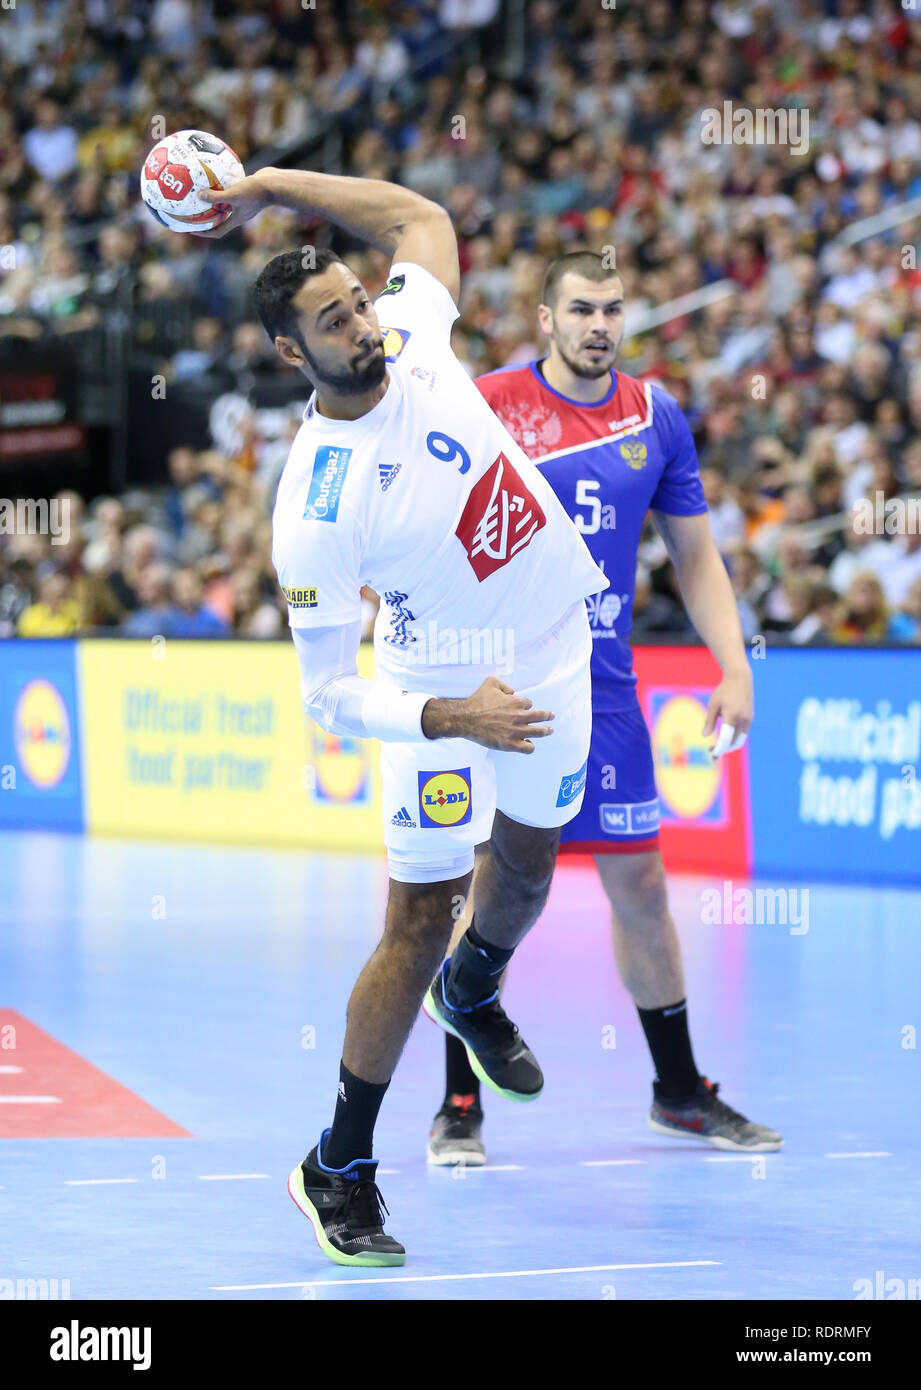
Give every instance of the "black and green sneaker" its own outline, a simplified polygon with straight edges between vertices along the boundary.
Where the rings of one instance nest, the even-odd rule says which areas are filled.
[[[421,1006],[427,1016],[445,1031],[459,1038],[464,1044],[471,1068],[480,1081],[505,1098],[522,1102],[536,1099],[542,1092],[544,1080],[539,1064],[514,1023],[509,1019],[499,1002],[497,990],[471,1008],[454,1008],[446,1000],[444,987],[450,964],[449,958],[431,984]]]
[[[403,1266],[406,1260],[405,1248],[384,1232],[382,1211],[388,1211],[375,1181],[377,1161],[369,1159],[354,1160],[343,1169],[327,1169],[319,1157],[321,1147],[328,1133],[328,1129],[323,1132],[320,1142],[292,1172],[288,1181],[288,1191],[296,1205],[312,1223],[317,1243],[330,1260],[340,1265],[361,1266]]]

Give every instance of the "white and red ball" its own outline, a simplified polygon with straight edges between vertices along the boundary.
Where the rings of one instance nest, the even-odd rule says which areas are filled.
[[[182,130],[163,138],[152,148],[142,168],[140,182],[142,199],[153,215],[165,226],[176,232],[203,232],[217,227],[230,215],[230,205],[211,204],[198,197],[199,189],[224,189],[245,176],[243,166],[234,151],[215,135],[199,130]]]

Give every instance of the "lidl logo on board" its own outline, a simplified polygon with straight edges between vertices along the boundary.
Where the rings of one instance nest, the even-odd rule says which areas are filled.
[[[343,804],[365,804],[371,799],[371,770],[370,751],[366,749],[364,741],[347,736],[337,736],[315,726],[313,733],[313,745],[315,776],[312,790],[318,802]]]
[[[22,769],[33,784],[43,790],[58,785],[66,773],[70,760],[72,741],[70,721],[65,703],[57,687],[44,678],[27,682],[21,691],[14,712],[14,742]]]
[[[392,327],[383,328],[382,337],[385,357],[388,362],[393,362],[400,356],[411,336],[411,331]]]
[[[472,804],[470,767],[444,772],[433,772],[420,771],[418,775],[420,818],[420,828],[427,828],[453,826],[465,824],[471,820]]]
[[[706,699],[693,694],[660,691],[652,693],[650,703],[653,731],[653,741],[658,787],[665,812],[682,821],[722,822],[724,816],[723,765],[711,757],[708,741],[702,733],[706,712]]]

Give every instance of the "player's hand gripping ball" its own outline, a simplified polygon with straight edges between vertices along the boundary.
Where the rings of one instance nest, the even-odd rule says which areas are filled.
[[[234,151],[217,136],[198,130],[183,130],[162,138],[151,150],[142,169],[140,181],[142,199],[155,218],[171,230],[178,232],[204,232],[220,226],[231,213],[229,204],[207,202],[198,196],[201,189],[219,191],[244,178],[244,168]]]

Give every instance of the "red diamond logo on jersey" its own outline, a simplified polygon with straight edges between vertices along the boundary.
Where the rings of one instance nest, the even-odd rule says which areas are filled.
[[[506,456],[502,452],[472,489],[455,532],[464,547],[477,579],[481,582],[507,563],[530,542],[535,533],[547,523],[544,512]]]

